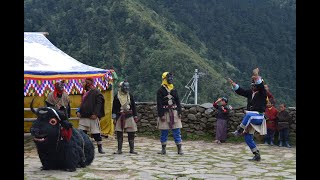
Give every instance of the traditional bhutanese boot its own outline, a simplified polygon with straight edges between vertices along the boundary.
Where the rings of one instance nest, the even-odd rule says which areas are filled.
[[[128,140],[130,149],[129,153],[134,154],[138,154],[138,153],[134,151],[134,141],[135,133],[133,132],[128,132]]]
[[[182,150],[182,144],[177,144],[178,154],[183,155],[184,153]]]
[[[285,141],[285,146],[289,148],[291,148],[291,146],[290,146],[288,141]]]
[[[100,154],[105,154],[105,152],[103,150],[102,145],[100,140],[98,143],[97,141],[98,151]]]
[[[118,145],[118,149],[115,153],[114,151],[114,154],[122,154],[122,150],[123,138],[123,132],[117,131],[116,133]]]
[[[251,160],[250,158],[250,161],[260,161],[261,159],[260,154],[258,149],[257,151],[253,152],[254,156]]]
[[[130,152],[128,153],[134,154],[138,154],[138,153],[134,151],[134,140],[130,140],[129,142]]]
[[[158,154],[162,154],[162,155],[166,154],[166,144],[162,144],[162,149],[159,153],[158,151]]]

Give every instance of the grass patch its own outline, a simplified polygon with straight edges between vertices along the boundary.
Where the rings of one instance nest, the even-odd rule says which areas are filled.
[[[213,141],[213,135],[206,133],[202,135],[197,135],[192,133],[188,133],[181,129],[181,136],[182,140],[191,140],[189,141],[197,140],[201,140],[210,142]],[[160,129],[159,131],[149,132],[138,132],[138,136],[145,137],[147,137],[155,139],[159,139],[160,137]],[[168,135],[168,139],[169,141],[173,141],[174,140],[173,136],[172,131],[169,131]]]
[[[271,163],[271,165],[270,163],[271,167],[277,167],[278,163]]]
[[[139,132],[138,131],[137,136],[146,137],[152,138],[155,139],[159,139],[160,137],[160,131],[157,131],[153,132]]]
[[[276,180],[282,180],[287,179],[285,177],[281,176],[277,177],[276,176]]]
[[[202,140],[206,142],[212,142],[214,138],[212,134],[206,133],[202,135],[199,135],[191,133],[187,133],[182,131],[182,139],[185,140],[193,141]]]
[[[93,170],[88,167],[84,167],[86,168],[80,168],[83,170],[81,171],[85,173],[86,172],[91,172]]]
[[[154,159],[156,162],[157,163],[153,162],[151,164],[155,163],[156,164],[163,162],[164,162],[166,161],[162,159],[164,158],[154,158]]]
[[[229,142],[234,143],[240,143],[244,142],[244,138],[242,137],[230,137],[228,138],[227,138],[226,142],[228,142],[231,143]]]
[[[118,172],[128,172],[128,169],[126,167],[125,169],[122,169]]]
[[[46,177],[44,177],[49,179],[52,180],[60,180],[58,178],[50,176]]]
[[[49,175],[42,177],[45,179],[57,180],[59,178],[53,177],[51,176],[53,175]]]
[[[190,180],[203,180],[205,179],[197,178],[192,178],[194,177],[190,178]]]
[[[248,151],[244,148],[245,149],[242,149],[240,153],[242,154],[246,154],[247,152]]]
[[[150,165],[154,165],[154,166],[158,164],[159,163],[153,162],[152,161]]]
[[[186,177],[186,174],[175,174],[179,177]]]
[[[157,179],[162,180],[166,180],[166,178],[163,178],[157,177]]]
[[[83,176],[84,174],[85,176],[85,172],[81,172],[76,175],[72,176],[73,177],[78,177],[79,178]]]
[[[214,136],[213,135],[208,133],[204,133],[203,135],[196,135],[198,134],[184,132],[182,128],[181,132],[181,136],[182,140],[195,141],[197,141],[201,140],[207,142],[211,142],[214,140]],[[151,138],[156,139],[160,139],[160,131],[156,131],[158,132],[139,132],[138,136]],[[244,142],[244,141],[243,137],[229,137],[227,140],[227,142]],[[173,141],[174,139],[171,131],[169,131],[168,137],[168,141]]]
[[[181,134],[182,140],[195,141],[202,140],[200,141],[211,142],[214,140],[214,135],[211,133],[205,133],[201,135],[199,135],[194,133],[190,133],[186,132],[182,127],[181,132]],[[160,129],[159,131],[149,132],[138,132],[137,135],[142,137],[146,137],[156,139],[160,139]],[[232,136],[228,136],[226,142],[231,143],[241,143],[245,142],[243,136],[236,137]],[[258,144],[263,144],[264,142],[262,137],[256,138],[258,137],[254,137],[254,141]],[[172,133],[172,131],[169,131],[168,138],[169,141],[173,141],[174,139]],[[275,144],[278,144],[277,139],[275,136]],[[293,146],[295,145],[293,144],[289,144]]]

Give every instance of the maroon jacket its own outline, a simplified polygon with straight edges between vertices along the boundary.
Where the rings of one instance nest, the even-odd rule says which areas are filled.
[[[86,97],[85,97],[81,103],[80,107],[80,111],[81,117],[90,118],[91,115],[97,115],[99,119],[105,116],[104,106],[105,102],[104,96],[102,94],[98,89],[93,89],[89,91]]]

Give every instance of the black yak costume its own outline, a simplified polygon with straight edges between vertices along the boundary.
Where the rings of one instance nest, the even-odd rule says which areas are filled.
[[[65,110],[58,110],[51,107],[46,107],[38,108],[36,112],[33,108],[33,99],[30,106],[33,113],[37,114],[37,119],[33,123],[31,129],[31,135],[34,136],[34,141],[36,145],[37,151],[42,164],[42,170],[56,170],[75,171],[79,167],[85,167],[91,164],[94,158],[94,146],[88,135],[77,129],[73,128],[71,123],[67,119],[67,114]]]

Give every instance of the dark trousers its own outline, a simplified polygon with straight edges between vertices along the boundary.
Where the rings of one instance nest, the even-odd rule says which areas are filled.
[[[271,142],[275,142],[274,141],[275,130],[267,128],[267,134],[265,136],[264,141],[270,144]]]
[[[284,128],[280,130],[279,131],[279,141],[289,141],[289,128]]]

